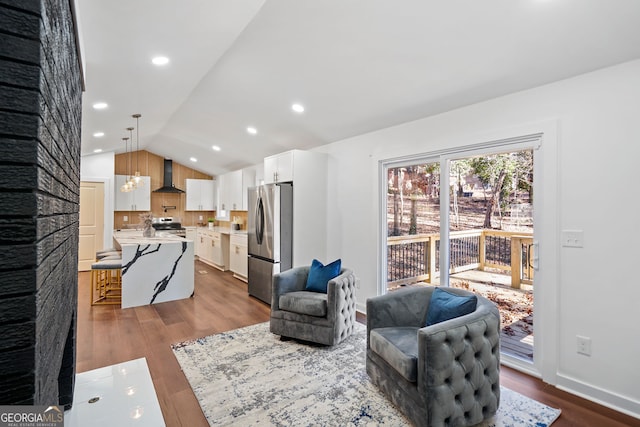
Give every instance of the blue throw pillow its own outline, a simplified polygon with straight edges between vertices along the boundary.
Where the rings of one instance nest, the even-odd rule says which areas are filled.
[[[316,292],[326,293],[327,291],[328,281],[336,277],[340,274],[341,266],[341,259],[338,259],[325,266],[318,260],[314,259],[310,268],[306,285],[306,290]]]
[[[477,304],[477,299],[476,295],[464,296],[457,295],[440,288],[435,288],[432,294],[428,310],[426,321],[426,326],[430,326],[434,324],[474,312]]]

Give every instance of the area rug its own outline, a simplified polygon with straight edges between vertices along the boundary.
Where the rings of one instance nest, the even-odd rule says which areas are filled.
[[[365,371],[366,327],[358,323],[355,333],[337,346],[327,347],[290,341],[280,341],[279,337],[270,333],[268,322],[256,325],[173,345],[173,351],[197,398],[210,425],[223,426],[379,426],[411,426],[410,422],[400,413],[370,381]],[[560,410],[551,408],[502,386],[500,409],[495,417],[480,425],[484,427],[529,426],[542,427],[549,426],[560,414]]]

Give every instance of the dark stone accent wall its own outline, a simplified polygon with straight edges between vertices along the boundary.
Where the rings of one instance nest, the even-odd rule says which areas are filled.
[[[81,79],[76,46],[74,22],[70,0],[0,0],[0,228],[0,397],[0,405],[16,404],[37,405],[61,404],[69,408],[72,402],[75,371],[79,189],[80,181]]]

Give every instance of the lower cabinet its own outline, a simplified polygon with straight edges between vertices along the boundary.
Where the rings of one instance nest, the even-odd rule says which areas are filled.
[[[199,244],[199,239],[197,235],[197,228],[194,226],[187,226],[185,227],[186,233],[186,239],[191,240],[194,242],[194,255],[197,256],[198,254]]]
[[[213,254],[211,241],[212,239],[209,233],[199,230],[197,235],[196,244],[196,251],[200,260],[207,263],[212,264]]]
[[[204,262],[223,271],[229,270],[229,235],[221,232],[204,229],[198,229],[197,246],[197,250],[199,259]]]
[[[232,234],[230,237],[230,269],[234,274],[235,277],[246,282],[248,273],[248,247],[247,243],[248,239],[246,234]]]
[[[228,260],[229,242],[229,238],[227,234],[223,234],[219,232],[214,232],[212,235],[212,260],[215,266],[224,271],[228,270],[229,263]]]

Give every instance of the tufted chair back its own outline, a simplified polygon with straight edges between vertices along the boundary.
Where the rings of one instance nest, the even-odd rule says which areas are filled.
[[[424,326],[434,286],[407,288],[367,300],[367,372],[374,382],[417,426],[472,426],[496,414],[500,398],[499,373],[500,359],[500,314],[494,303],[477,294],[477,309],[472,313],[429,326]],[[446,288],[450,292],[462,295],[473,295],[469,291],[453,288]]]
[[[328,282],[327,294],[306,291],[306,283],[310,267],[304,266],[290,269],[274,276],[272,293],[270,327],[271,332],[286,338],[293,338],[328,345],[333,345],[337,344],[352,334],[356,320],[356,285],[357,279],[352,270],[343,267],[339,275]]]

